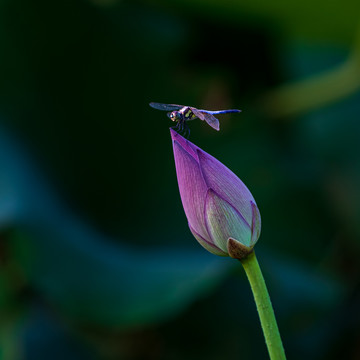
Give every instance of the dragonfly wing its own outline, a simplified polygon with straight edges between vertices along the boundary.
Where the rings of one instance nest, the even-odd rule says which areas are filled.
[[[220,130],[220,125],[219,121],[216,117],[211,114],[207,113],[205,113],[205,121],[213,128],[218,131]]]
[[[171,104],[166,104],[160,103],[152,102],[148,104],[155,109],[166,111],[172,111],[179,110],[184,107],[183,105]]]
[[[195,116],[204,121],[204,120],[213,128],[218,131],[220,130],[220,124],[218,119],[210,113],[195,108],[191,108],[191,109]]]

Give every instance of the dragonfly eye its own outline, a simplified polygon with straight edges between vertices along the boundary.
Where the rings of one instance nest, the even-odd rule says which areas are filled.
[[[176,119],[176,115],[173,111],[170,115],[170,119],[173,121],[177,120]]]

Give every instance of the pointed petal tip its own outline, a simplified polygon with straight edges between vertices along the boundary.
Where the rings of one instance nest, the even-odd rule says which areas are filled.
[[[183,148],[183,150],[189,154],[198,162],[198,158],[196,150],[197,152],[198,147],[188,140],[186,139],[171,128],[170,127],[170,132],[173,144],[173,148],[176,144]]]
[[[172,140],[173,140],[177,137],[180,136],[175,130],[170,127],[171,128],[169,128]]]
[[[181,138],[181,140],[186,142],[189,141],[185,138],[175,130],[174,131],[173,127],[171,127],[169,128],[171,137],[174,141],[174,139],[180,140]]]

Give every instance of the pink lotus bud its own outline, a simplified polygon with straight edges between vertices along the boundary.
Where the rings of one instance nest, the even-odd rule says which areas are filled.
[[[231,171],[216,159],[171,129],[171,133],[177,176],[181,199],[191,232],[201,245],[211,253],[222,256],[229,256],[240,259],[251,252],[260,235],[261,221],[259,210],[251,193],[240,179]]]

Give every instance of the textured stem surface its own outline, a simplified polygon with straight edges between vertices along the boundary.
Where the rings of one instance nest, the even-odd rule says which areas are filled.
[[[249,281],[254,297],[265,339],[269,354],[271,360],[286,360],[286,358],[279,331],[271,302],[263,276],[254,251],[253,251],[244,259],[240,260],[243,266]]]

